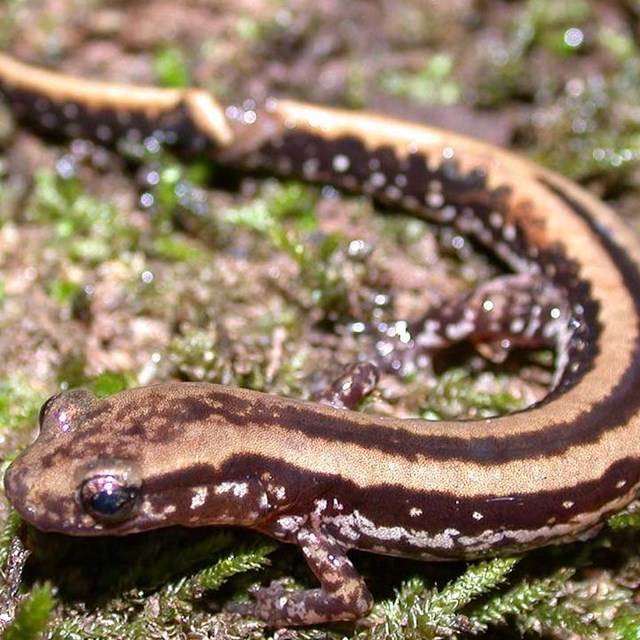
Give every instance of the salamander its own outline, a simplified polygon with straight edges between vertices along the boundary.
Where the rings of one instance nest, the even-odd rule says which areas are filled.
[[[403,371],[420,362],[420,355],[460,340],[472,341],[498,355],[518,346],[553,345],[556,353],[556,374],[548,396],[522,412],[476,421],[427,421],[365,415],[340,404],[335,388],[323,402],[303,402],[248,390],[202,383],[164,383],[99,398],[84,390],[66,391],[48,400],[39,414],[40,432],[35,442],[12,463],[5,476],[6,495],[23,518],[41,530],[82,536],[121,535],[167,526],[238,525],[298,546],[320,585],[312,590],[285,591],[278,584],[255,591],[252,601],[234,608],[274,625],[300,625],[361,618],[373,604],[369,589],[347,556],[351,549],[430,560],[469,559],[514,552],[593,536],[606,517],[637,497],[640,475],[640,242],[607,206],[571,181],[490,144],[423,124],[274,98],[224,107],[203,89],[168,89],[103,83],[36,68],[0,54],[0,94],[17,117],[46,133],[88,137],[106,144],[153,135],[182,152],[197,153],[240,170],[260,170],[330,184],[399,207],[415,216],[450,225],[494,252],[513,273],[483,284],[458,304],[431,312],[407,327],[400,348],[389,334],[380,335],[377,365]],[[343,387],[358,384],[356,374]]]

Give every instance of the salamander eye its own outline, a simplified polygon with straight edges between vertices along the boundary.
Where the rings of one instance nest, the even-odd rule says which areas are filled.
[[[140,487],[125,481],[122,476],[112,473],[108,473],[94,476],[84,481],[80,488],[80,501],[86,512],[94,518],[97,522],[105,524],[113,524],[121,522],[135,515],[139,503]]]

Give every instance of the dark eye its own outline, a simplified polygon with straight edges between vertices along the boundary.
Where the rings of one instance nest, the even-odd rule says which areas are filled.
[[[116,474],[105,474],[91,477],[80,486],[80,500],[86,512],[98,522],[106,524],[118,523],[127,519],[133,515],[139,502],[140,487],[124,481],[122,477]]]

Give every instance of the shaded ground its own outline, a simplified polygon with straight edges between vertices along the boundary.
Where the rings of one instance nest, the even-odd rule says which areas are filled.
[[[61,387],[84,385],[105,392],[131,385],[178,377],[254,387],[293,397],[311,398],[368,344],[351,331],[352,322],[411,318],[497,272],[498,267],[453,232],[400,216],[381,215],[365,200],[342,196],[333,190],[236,175],[199,162],[186,166],[164,154],[128,148],[124,156],[77,141],[57,146],[19,129],[0,106],[0,262],[2,270],[0,318],[0,446],[6,456],[32,439],[34,418],[41,401]],[[588,185],[637,226],[640,68],[638,49],[640,5],[636,2],[376,1],[310,3],[255,0],[228,2],[113,2],[52,0],[48,2],[6,2],[0,9],[0,47],[21,59],[90,77],[162,85],[196,84],[210,89],[223,101],[281,95],[328,104],[373,109],[478,135],[495,143],[520,147],[530,156]],[[365,410],[401,415],[476,417],[520,408],[541,397],[549,378],[549,354],[524,354],[498,369],[463,348],[407,382],[387,377]],[[615,591],[621,575],[601,570],[594,577]],[[191,613],[188,606],[171,632],[186,633]],[[296,553],[287,553],[273,576],[286,575]],[[399,579],[378,588],[384,596],[400,585]],[[625,570],[624,586],[631,591],[637,582]],[[635,561],[626,556],[615,561],[626,568]],[[126,599],[119,612],[136,608]],[[228,637],[223,618],[218,637]]]

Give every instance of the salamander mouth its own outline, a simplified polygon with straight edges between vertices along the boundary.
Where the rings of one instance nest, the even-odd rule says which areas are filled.
[[[37,514],[37,510],[30,500],[30,474],[22,466],[19,458],[10,465],[5,474],[4,479],[4,485],[5,493],[14,508],[19,514],[24,519],[33,524]]]

